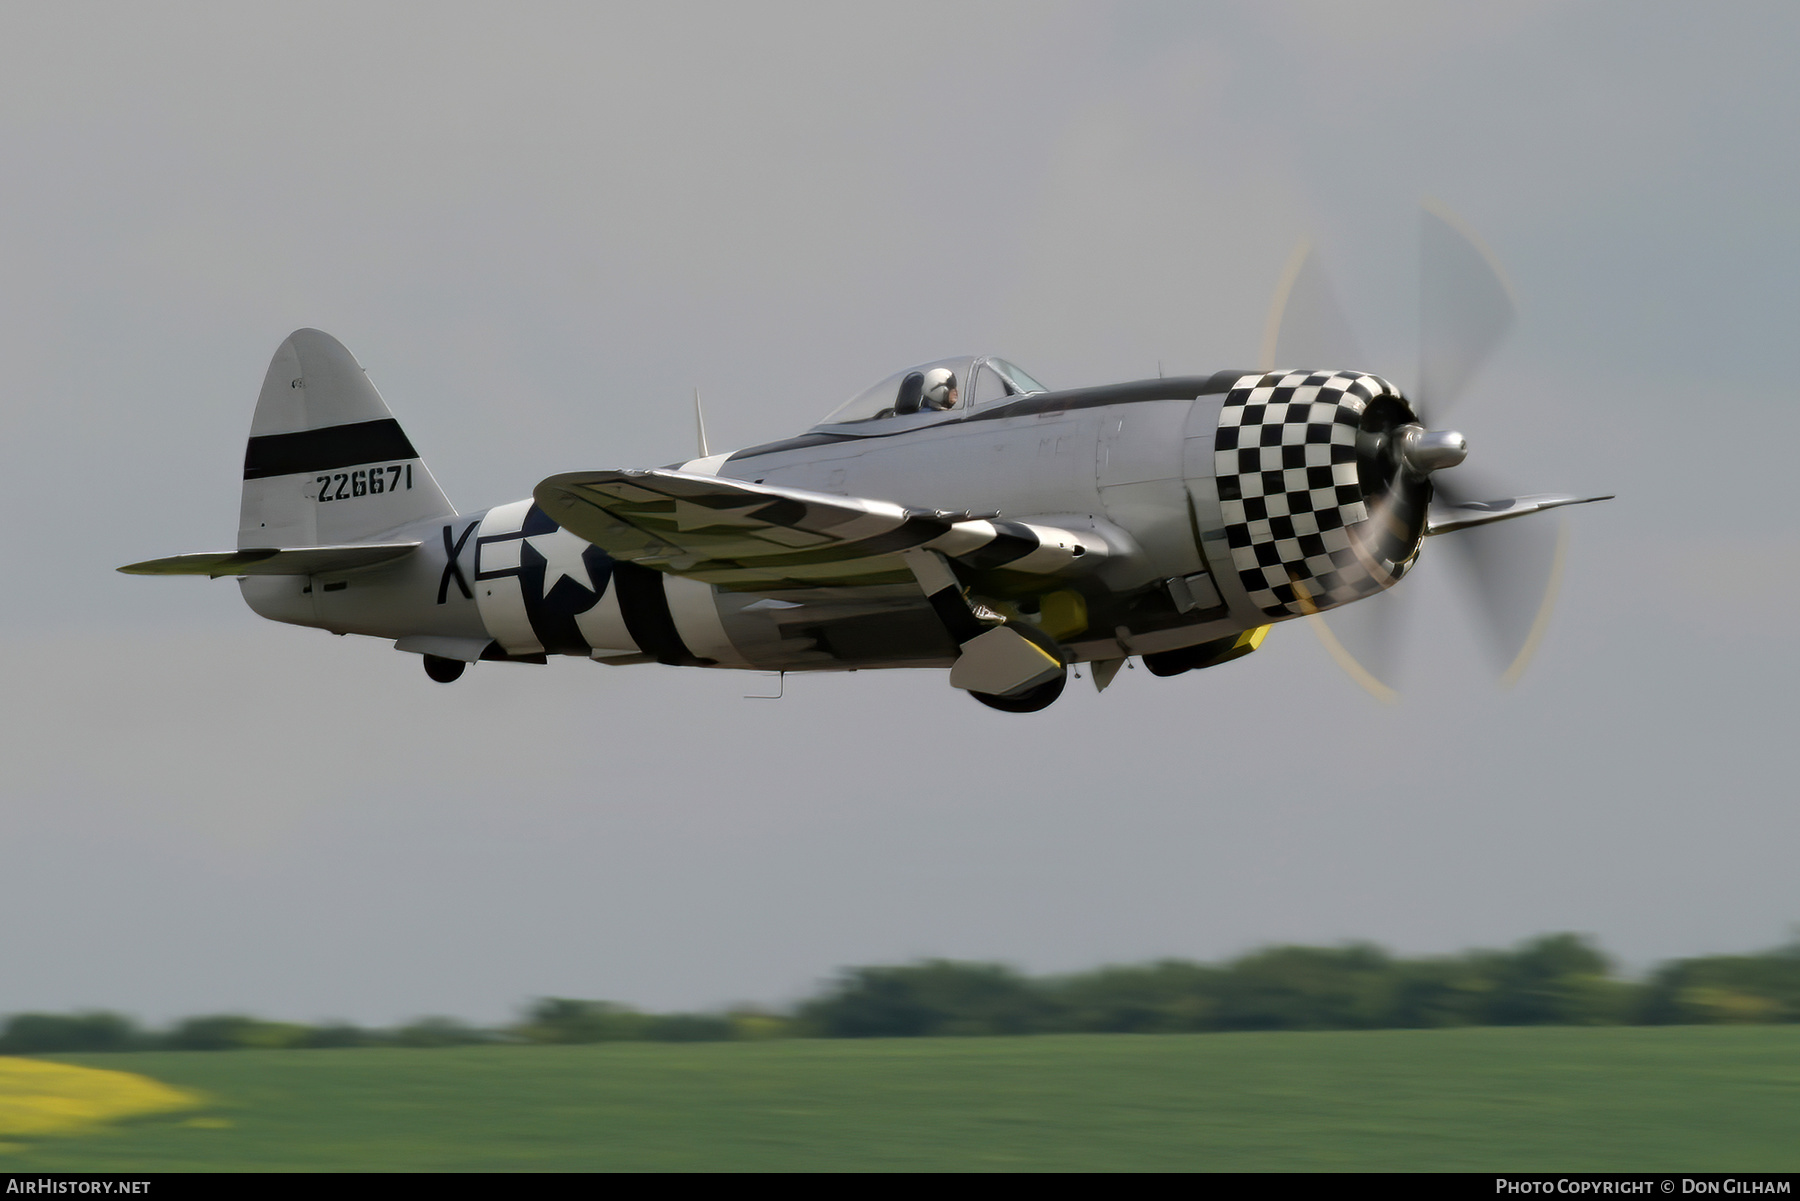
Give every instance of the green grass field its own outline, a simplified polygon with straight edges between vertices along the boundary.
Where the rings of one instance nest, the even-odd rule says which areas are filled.
[[[661,1170],[1059,1170],[1794,1170],[1800,1167],[1800,1027],[1571,1028],[958,1039],[198,1053],[60,1056],[61,1061],[140,1073],[211,1098],[205,1110],[139,1120],[82,1136],[14,1142],[0,1156],[0,1170]]]

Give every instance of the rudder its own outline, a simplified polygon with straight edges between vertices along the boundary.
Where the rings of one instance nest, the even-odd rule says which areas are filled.
[[[304,329],[293,332],[275,352],[259,396],[246,453],[238,546],[285,548],[347,544],[371,540],[414,522],[455,515],[455,511],[359,363],[338,340],[318,330]]]

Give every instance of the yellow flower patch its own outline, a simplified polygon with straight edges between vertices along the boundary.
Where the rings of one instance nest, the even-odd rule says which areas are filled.
[[[204,1104],[202,1097],[137,1074],[20,1058],[0,1057],[0,1136],[28,1136],[73,1133],[121,1118],[193,1108]]]

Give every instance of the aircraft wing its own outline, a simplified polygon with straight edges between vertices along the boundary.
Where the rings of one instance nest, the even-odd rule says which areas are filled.
[[[253,548],[227,552],[191,553],[126,565],[116,569],[123,573],[145,575],[205,575],[210,577],[262,575],[307,575],[373,566],[401,558],[419,546],[419,541],[377,544],[358,544],[287,549]]]
[[[934,550],[972,569],[1051,575],[1100,562],[1108,547],[1096,536],[1055,527],[910,508],[884,501],[825,494],[663,469],[576,472],[549,477],[534,489],[535,502],[561,525],[620,560],[736,590],[899,583],[914,579],[901,554],[912,549]]]

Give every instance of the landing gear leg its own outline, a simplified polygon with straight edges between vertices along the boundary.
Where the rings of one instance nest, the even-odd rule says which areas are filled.
[[[425,673],[433,680],[440,683],[450,683],[456,681],[465,671],[467,664],[460,660],[427,654],[423,656]]]
[[[1048,635],[1026,623],[993,625],[975,615],[958,577],[940,552],[915,548],[901,553],[948,635],[960,646],[960,656],[950,670],[950,684],[966,691],[991,708],[1009,712],[1036,712],[1054,702],[1062,693],[1068,674],[1062,651]],[[983,687],[1003,690],[998,692],[980,691]]]

